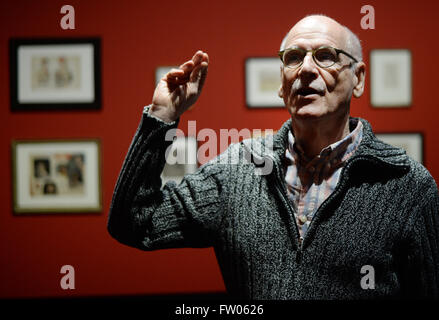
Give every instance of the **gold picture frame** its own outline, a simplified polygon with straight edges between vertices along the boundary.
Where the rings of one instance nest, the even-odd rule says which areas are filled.
[[[247,107],[252,108],[282,108],[285,106],[283,100],[278,95],[278,91],[281,84],[281,75],[280,70],[281,62],[279,58],[269,57],[250,57],[245,59],[245,98]]]
[[[102,212],[101,159],[101,143],[99,139],[51,139],[49,140],[13,140],[11,145],[12,165],[13,210],[14,214],[49,213],[69,213]]]
[[[412,104],[413,89],[412,80],[412,52],[408,49],[374,49],[370,51],[370,101],[373,108],[409,108]]]

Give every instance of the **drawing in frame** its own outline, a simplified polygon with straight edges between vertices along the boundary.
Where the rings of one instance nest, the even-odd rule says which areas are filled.
[[[101,77],[100,38],[13,38],[9,40],[10,68],[10,95],[12,111],[48,110],[79,109],[101,109]]]
[[[92,212],[100,212],[102,208],[101,191],[100,139],[71,139],[69,140],[12,140],[12,155],[13,179],[12,183],[14,211],[16,214],[35,213]]]
[[[423,134],[419,132],[411,132],[407,133],[376,133],[376,137],[381,140],[393,146],[401,148],[405,150],[408,156],[420,163],[423,164],[424,160],[424,143]]]
[[[412,60],[410,50],[406,49],[376,49],[370,51],[370,79],[371,105],[376,108],[397,107],[410,107],[412,103]]]
[[[166,149],[166,162],[161,175],[162,183],[162,187],[167,182],[172,180],[176,182],[177,184],[181,182],[183,178],[186,174],[194,173],[198,167],[197,151],[198,147],[196,138],[192,136],[176,136],[172,144]]]
[[[281,84],[281,80],[280,67],[281,63],[278,58],[266,57],[253,57],[251,58],[247,58],[245,62],[245,83],[246,105],[251,108],[284,107],[284,101],[277,95]]]

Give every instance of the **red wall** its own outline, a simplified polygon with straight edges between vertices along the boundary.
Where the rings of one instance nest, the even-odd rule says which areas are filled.
[[[436,149],[439,107],[434,96],[438,91],[436,81],[439,65],[433,58],[437,51],[437,18],[439,3],[430,1],[405,2],[385,1],[268,1],[106,1],[41,1],[7,0],[0,3],[0,114],[1,124],[0,151],[1,200],[0,205],[0,297],[25,297],[74,296],[222,291],[225,287],[212,249],[180,249],[145,253],[119,244],[109,236],[106,230],[107,214],[114,186],[124,157],[140,118],[143,106],[150,103],[154,87],[154,71],[156,66],[178,64],[191,57],[198,48],[208,52],[211,61],[208,78],[202,95],[195,108],[182,117],[180,127],[186,131],[188,120],[196,120],[198,131],[202,128],[270,128],[277,129],[290,115],[283,109],[250,110],[245,106],[243,64],[247,56],[274,56],[283,36],[297,20],[309,13],[325,13],[350,27],[362,38],[366,64],[371,48],[410,48],[413,60],[413,105],[406,109],[373,109],[369,102],[369,81],[364,96],[352,102],[352,115],[367,118],[377,132],[422,131],[425,139],[425,164],[437,181],[439,177],[439,153]],[[8,38],[13,37],[36,37],[41,36],[100,36],[102,40],[102,81],[103,105],[100,111],[11,113],[9,103]],[[12,139],[47,138],[83,138],[97,137],[102,140],[102,182],[104,211],[99,214],[70,214],[14,216],[12,212],[10,143]],[[67,3],[74,6],[76,13],[76,30],[63,31],[59,26],[61,6]],[[66,264],[74,265],[76,273],[76,290],[65,291],[60,288],[60,267]],[[360,7],[365,4],[374,5],[376,15],[376,30],[360,29]]]

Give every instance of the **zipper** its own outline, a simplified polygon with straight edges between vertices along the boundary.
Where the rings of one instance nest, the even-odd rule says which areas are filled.
[[[276,173],[275,185],[277,190],[284,205],[287,209],[294,222],[297,240],[296,244],[297,246],[297,256],[298,263],[300,263],[302,255],[302,251],[303,241],[302,237],[300,235],[299,228],[295,217],[294,210],[283,186],[281,183],[282,179],[280,173],[281,170],[279,168],[277,162],[273,160],[274,166]]]
[[[347,178],[346,171],[349,170],[353,163],[355,163],[364,158],[362,157],[356,157],[358,158],[354,158],[350,161],[348,161],[341,171],[339,181],[336,186],[334,190],[330,195],[329,197],[325,199],[314,214],[306,233],[304,238],[305,240],[306,236],[311,229],[312,226],[314,221],[314,217],[318,216],[319,213],[324,210],[327,205],[331,200],[337,196],[340,191],[340,190],[344,189],[346,182]],[[305,241],[302,241],[302,247],[304,242]]]
[[[287,208],[293,219],[296,231],[297,239],[297,259],[300,264],[303,253],[303,245],[308,233],[312,226],[315,219],[314,218],[316,216],[326,207],[328,202],[332,200],[339,192],[339,190],[345,186],[346,182],[346,171],[351,167],[353,163],[357,162],[360,160],[373,160],[363,157],[357,157],[348,162],[343,168],[341,173],[339,182],[336,187],[332,194],[323,202],[313,216],[313,219],[311,221],[307,232],[303,238],[300,235],[300,234],[293,208],[292,209],[291,203],[281,183],[282,179],[278,165],[275,161],[273,161],[277,176],[276,183],[276,187],[279,193],[284,204]]]
[[[356,163],[360,161],[368,161],[373,163],[378,166],[382,166],[383,164],[382,162],[372,157],[364,156],[357,156],[348,160],[346,164],[342,169],[340,176],[339,181],[334,190],[330,195],[320,206],[313,216],[309,226],[306,234],[302,241],[302,247],[307,235],[310,231],[316,216],[322,211],[326,208],[327,204],[340,193],[342,189],[344,189],[347,182],[348,177],[346,172]],[[389,164],[393,166],[395,165]]]
[[[298,263],[300,263],[302,255],[302,252],[303,240],[300,234],[299,230],[295,216],[294,211],[289,201],[290,201],[285,194],[285,192],[280,184],[278,179],[276,179],[276,187],[281,197],[281,199],[284,204],[287,208],[288,212],[291,216],[295,227],[297,240],[296,243],[297,247],[297,251],[296,258]]]
[[[278,162],[271,156],[267,155],[271,158],[274,165],[273,167],[276,172],[275,183],[276,188],[284,205],[287,209],[293,220],[296,231],[297,243],[296,241],[297,249],[297,262],[300,264],[303,253],[303,245],[307,237],[307,235],[312,228],[315,218],[319,213],[325,209],[329,202],[333,200],[339,194],[342,189],[344,189],[347,182],[348,177],[346,172],[357,162],[364,160],[365,161],[369,161],[377,165],[383,165],[382,161],[380,161],[372,156],[355,156],[348,160],[341,172],[339,181],[336,186],[336,187],[329,197],[323,202],[315,213],[311,221],[307,232],[303,238],[300,235],[300,234],[293,208],[284,187],[281,183],[283,180]],[[396,166],[395,164],[390,166]]]

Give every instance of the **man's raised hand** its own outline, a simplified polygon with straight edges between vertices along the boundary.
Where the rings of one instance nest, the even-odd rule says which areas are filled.
[[[154,92],[152,103],[149,113],[167,122],[174,121],[192,105],[196,102],[200,94],[206,78],[207,74],[209,59],[207,54],[200,50],[194,54],[191,60],[184,63],[177,68],[170,71],[162,77]]]

